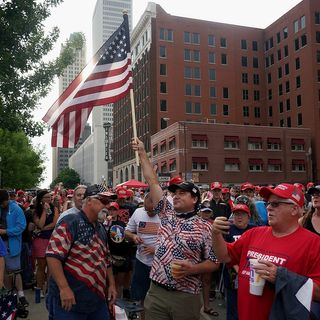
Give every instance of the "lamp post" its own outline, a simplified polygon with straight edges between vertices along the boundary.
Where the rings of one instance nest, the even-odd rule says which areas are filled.
[[[1,174],[2,170],[1,172],[1,163],[2,159],[0,155],[0,189],[2,187]]]
[[[105,141],[104,139],[105,145],[105,161],[107,161],[107,163],[110,159],[110,147],[109,149],[110,143],[110,133],[111,123],[109,122],[107,122],[103,124],[103,127],[105,131]]]

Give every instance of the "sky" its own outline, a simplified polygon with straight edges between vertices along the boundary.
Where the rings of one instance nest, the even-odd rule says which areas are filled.
[[[188,2],[179,0],[158,0],[156,1],[168,14],[179,16],[211,21],[227,23],[261,28],[265,28],[271,24],[302,0],[222,0],[198,0],[196,5],[191,5],[192,1]],[[53,59],[59,55],[61,43],[65,42],[72,32],[82,32],[85,34],[87,43],[87,60],[92,56],[92,27],[91,23],[96,0],[65,0],[62,4],[51,10],[51,15],[45,22],[45,27],[47,31],[51,30],[56,25],[60,31],[60,36],[52,52],[48,55],[47,59]],[[50,145],[51,132],[47,130],[42,137],[34,138],[32,142],[34,145],[38,145],[44,149],[46,161],[45,162],[46,169],[44,175],[44,180],[40,187],[48,187],[52,180],[52,163],[51,159],[52,151]],[[48,96],[41,101],[39,109],[35,112],[35,119],[40,120],[58,97],[58,81],[56,79]],[[133,27],[136,25],[147,6],[148,0],[133,0]]]

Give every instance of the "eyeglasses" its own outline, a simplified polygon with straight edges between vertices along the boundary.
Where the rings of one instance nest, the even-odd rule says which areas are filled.
[[[316,194],[312,194],[312,197],[315,198],[319,198],[320,196],[320,194],[318,193]]]
[[[274,208],[276,208],[280,206],[280,204],[287,204],[294,205],[296,204],[292,202],[280,201],[270,201],[272,202],[268,202],[267,201],[266,206],[270,206],[269,205]]]

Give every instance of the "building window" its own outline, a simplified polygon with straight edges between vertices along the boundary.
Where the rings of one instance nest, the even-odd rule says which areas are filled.
[[[208,169],[208,159],[205,157],[192,157],[192,171],[207,171]]]
[[[187,96],[191,96],[192,94],[192,88],[191,84],[186,84],[185,87],[185,95]]]
[[[287,64],[289,63],[285,64],[285,75],[288,75],[290,71],[289,70],[289,64]]]
[[[160,147],[160,153],[162,153],[166,152],[166,142],[164,139],[162,142],[161,140]]]
[[[291,107],[290,99],[287,99],[286,102],[286,110],[289,111],[290,111]]]
[[[248,65],[247,61],[247,57],[246,56],[242,56],[241,59],[241,63],[242,67],[247,67]]]
[[[283,29],[283,37],[285,40],[288,36],[288,28],[286,27],[284,28]]]
[[[198,33],[193,33],[192,36],[192,43],[195,44],[200,44],[200,34]]]
[[[302,100],[301,95],[297,95],[296,99],[297,103],[297,107],[303,106],[302,105]]]
[[[320,70],[317,70],[317,82],[320,82]]]
[[[279,44],[281,40],[281,35],[279,31],[276,35],[277,43]]]
[[[167,100],[160,100],[160,111],[165,112],[167,111]]]
[[[259,79],[259,74],[253,74],[253,82],[255,85],[259,85],[260,81],[259,82],[260,77]]]
[[[207,149],[208,147],[208,140],[207,135],[197,134],[193,134],[192,137],[192,148],[203,148]]]
[[[287,127],[291,127],[291,117],[287,117]]]
[[[289,93],[290,91],[290,82],[288,81],[286,81],[285,85],[286,89],[286,93]]]
[[[211,98],[215,98],[216,96],[216,88],[214,87],[210,87],[209,91],[210,89],[209,94]]]
[[[196,62],[200,62],[200,51],[198,50],[194,50],[193,53],[193,61]]]
[[[201,86],[199,85],[195,85],[194,88],[194,96],[200,97],[201,95]]]
[[[234,149],[238,150],[239,148],[239,137],[235,136],[224,136],[224,149]]]
[[[191,39],[190,32],[184,32],[184,43],[190,43],[191,41],[190,42]]]
[[[166,82],[160,82],[160,93],[164,94],[167,93],[167,89]]]
[[[295,59],[295,62],[296,70],[300,69],[300,58],[299,57]]]
[[[267,138],[267,150],[270,151],[277,151],[281,150],[281,140],[278,138]]]
[[[154,145],[152,149],[152,152],[153,156],[159,155],[158,154],[158,145]]]
[[[271,117],[273,116],[273,108],[274,107],[270,106],[268,108],[268,116]]]
[[[248,90],[247,89],[243,89],[245,90],[242,90],[242,96],[243,100],[248,100],[249,98]]]
[[[307,35],[305,34],[301,36],[301,47],[303,47],[307,45]]]
[[[169,162],[169,172],[177,171],[176,170],[176,159],[170,159]]]
[[[160,46],[159,49],[159,54],[161,58],[166,58],[167,54],[166,51],[166,47],[164,46]]]
[[[262,139],[259,137],[248,137],[248,150],[262,150]]]
[[[215,39],[214,35],[208,35],[208,45],[211,46],[215,46]]]
[[[302,16],[300,19],[300,25],[301,29],[304,29],[306,25],[306,21],[305,16]]]
[[[252,50],[254,51],[258,51],[258,42],[254,40],[252,42]]]
[[[216,80],[216,70],[214,69],[210,69],[208,70],[209,74],[209,80],[212,81]]]
[[[200,79],[201,78],[201,74],[200,69],[199,67],[195,67],[194,70],[194,79]]]
[[[268,172],[281,172],[282,170],[281,163],[281,159],[269,159],[268,162],[268,169],[267,167]]]
[[[213,52],[209,52],[208,57],[208,62],[214,64],[215,64],[215,53]]]
[[[278,67],[278,79],[282,78],[282,67],[280,67],[282,66]]]
[[[268,99],[271,100],[272,100],[272,89],[269,89],[268,92]]]
[[[295,20],[293,24],[294,32],[295,33],[297,33],[299,29],[299,22],[297,19],[296,22]]]
[[[256,118],[260,118],[260,107],[254,107],[254,117]]]
[[[249,165],[249,171],[252,172],[259,172],[263,171],[263,163],[262,159],[249,159],[248,163]]]
[[[210,106],[210,114],[212,115],[216,115],[217,113],[217,108],[216,103],[211,103]]]
[[[305,172],[305,163],[303,159],[293,159],[292,162],[292,171],[295,172]]]
[[[160,75],[164,76],[168,73],[167,72],[166,64],[160,64]]]
[[[242,83],[248,83],[248,73],[242,73]]]
[[[320,64],[320,50],[317,50],[316,60],[318,64],[319,62]]]
[[[228,116],[229,114],[229,106],[225,104],[223,106],[223,116]]]
[[[320,24],[320,12],[315,12],[315,24]]]
[[[287,57],[289,53],[288,46],[289,45],[285,45],[284,48],[284,57]]]
[[[247,106],[243,106],[243,117],[249,117],[249,107]]]
[[[200,102],[195,102],[194,105],[194,113],[197,114],[201,114],[201,106]]]
[[[192,114],[192,103],[189,101],[188,100],[185,104],[185,109],[187,114]]]
[[[259,61],[257,57],[253,57],[253,68],[259,68]]]
[[[184,68],[184,78],[188,78],[191,79],[192,77],[192,68],[187,66],[187,67]]]
[[[303,122],[302,113],[298,113],[297,118],[297,124],[298,126],[302,126],[303,124]]]
[[[279,127],[280,125],[280,127],[284,127],[284,120],[282,119],[280,119]]]
[[[296,88],[300,88],[301,86],[301,80],[300,76],[297,76],[296,79]]]
[[[221,54],[221,63],[222,65],[226,65],[227,63],[227,54]]]
[[[320,43],[320,31],[316,31],[316,42],[319,43]]]
[[[259,101],[260,99],[260,91],[258,90],[254,90],[254,101]]]
[[[224,99],[228,99],[229,97],[229,95],[228,88],[223,88],[223,97]]]
[[[242,39],[240,42],[241,44],[241,49],[246,50],[247,50],[247,41]]]
[[[304,151],[304,146],[305,144],[304,139],[292,139],[291,142],[291,151]]]
[[[191,61],[191,50],[187,49],[184,49],[184,60],[187,61]]]
[[[221,37],[220,40],[220,47],[222,48],[226,48],[227,46],[227,39],[223,37]]]
[[[277,58],[279,62],[281,59],[281,49],[280,49],[278,50],[277,51]]]
[[[225,158],[224,169],[224,171],[229,172],[235,172],[240,171],[240,160],[236,158]]]
[[[267,82],[270,84],[272,81],[272,77],[271,73],[268,73],[267,76]]]
[[[279,103],[279,113],[283,113],[284,109],[283,108],[283,103],[281,100]]]

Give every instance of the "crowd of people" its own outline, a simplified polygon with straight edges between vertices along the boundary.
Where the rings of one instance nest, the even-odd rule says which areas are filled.
[[[135,301],[143,306],[142,318],[149,320],[187,320],[199,319],[201,312],[213,318],[220,314],[210,306],[210,301],[218,290],[226,300],[226,320],[246,319],[306,319],[320,317],[319,303],[320,297],[320,187],[310,182],[306,187],[300,183],[258,187],[247,181],[238,186],[228,187],[217,181],[211,183],[209,190],[199,189],[192,181],[184,181],[180,176],[172,177],[167,186],[160,185],[141,141],[137,139],[132,144],[133,151],[138,152],[142,170],[148,189],[107,188],[100,185],[79,185],[73,190],[67,190],[60,184],[53,190],[39,190],[35,192],[0,190],[0,289],[15,286],[20,304],[26,308],[29,304],[24,295],[24,289],[34,286],[39,289],[41,298],[45,298],[50,319],[112,319],[112,307],[117,300]],[[266,283],[261,297],[250,293],[250,261],[253,257],[260,262],[254,269]],[[293,300],[302,286],[308,301]],[[16,275],[12,284],[12,273]]]

